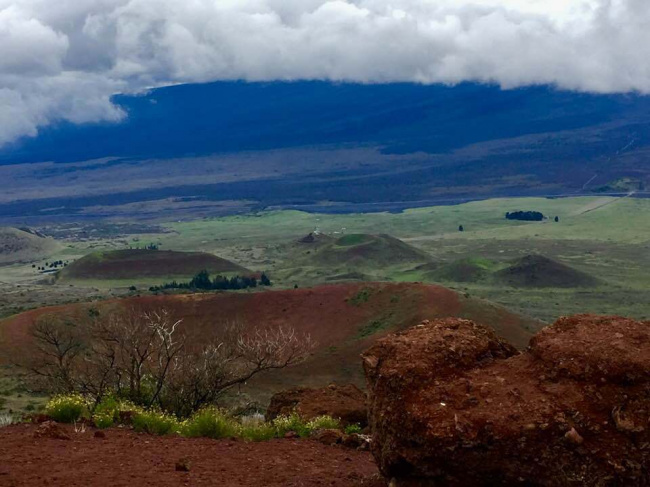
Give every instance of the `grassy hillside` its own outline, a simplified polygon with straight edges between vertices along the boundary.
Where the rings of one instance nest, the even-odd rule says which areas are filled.
[[[598,286],[599,281],[585,272],[574,269],[570,266],[541,255],[527,255],[512,261],[503,261],[491,260],[480,257],[469,257],[444,263],[436,262],[419,266],[402,274],[400,280],[410,280],[415,279],[438,282],[450,282],[468,284],[485,284],[506,285],[515,288],[582,288]]]
[[[575,197],[558,199],[536,198],[496,199],[454,205],[411,209],[400,213],[319,214],[294,211],[278,211],[168,224],[172,232],[162,237],[166,248],[194,248],[214,252],[253,268],[263,267],[273,270],[277,285],[305,286],[335,278],[439,282],[508,306],[547,321],[564,314],[591,311],[609,314],[621,314],[648,319],[650,312],[645,304],[650,298],[650,276],[644,269],[650,267],[650,198]],[[420,270],[408,272],[399,266],[347,271],[310,264],[309,246],[286,246],[287,241],[296,241],[315,229],[332,238],[353,234],[389,234],[414,248],[426,252],[434,263]],[[488,262],[498,263],[496,271],[525,256],[540,254],[600,280],[600,285],[593,288],[513,288],[497,282],[486,282],[480,278],[486,271],[480,268]],[[518,210],[541,211],[548,218],[541,222],[512,221],[505,218],[505,213]],[[459,282],[456,277],[465,273],[468,279]],[[219,241],[211,240],[210,235],[219,235]]]
[[[0,227],[0,265],[21,262],[33,262],[43,258],[55,252],[59,247],[57,243],[53,240],[26,229],[19,229],[8,227]]]
[[[278,279],[308,285],[315,282],[335,282],[354,280],[384,280],[389,273],[395,272],[431,261],[431,257],[426,253],[396,238],[386,234],[349,233],[342,236],[336,234],[329,236],[320,235],[317,239],[301,239],[297,242],[279,246],[278,255],[283,256],[291,255],[292,257],[277,268],[276,275]]]
[[[593,287],[599,284],[597,280],[584,272],[578,271],[568,266],[539,255],[528,255],[518,260],[506,268],[493,274],[497,281],[513,287],[563,288],[586,287]]]
[[[364,234],[348,234],[322,247],[312,255],[312,262],[322,265],[329,266],[345,265],[349,266],[374,268],[384,266],[402,265],[417,262],[425,262],[430,260],[430,256],[423,252],[387,234],[376,235]]]
[[[77,280],[108,281],[127,280],[139,282],[143,280],[182,279],[190,278],[203,269],[207,270],[212,274],[250,273],[249,270],[228,260],[207,253],[197,252],[183,252],[171,251],[130,249],[126,250],[102,251],[93,253],[76,261],[61,271],[60,280]]]
[[[440,263],[426,264],[415,269],[416,273],[422,273],[422,279],[429,281],[470,282],[478,282],[486,279],[497,265],[499,264],[484,258],[476,257],[455,260],[447,263]]]
[[[141,233],[117,237],[108,235],[100,240],[83,240],[67,236],[64,248],[50,258],[71,261],[92,252],[127,248],[140,242],[155,242],[165,249],[214,254],[250,269],[271,271],[275,287],[306,287],[336,281],[418,281],[443,284],[550,322],[561,315],[584,312],[627,315],[641,319],[650,319],[650,276],[646,269],[650,268],[650,199],[599,197],[497,199],[454,205],[412,209],[399,213],[322,214],[293,211],[264,211],[244,215],[163,223],[164,233]],[[528,255],[541,255],[599,280],[596,287],[514,287],[486,278]],[[50,298],[51,291],[47,288],[22,296],[25,286],[42,277],[28,264],[0,268],[0,283],[18,282],[24,285],[11,296],[10,309],[61,302]],[[393,265],[382,256],[383,249],[376,260],[367,258],[368,236],[387,234],[427,256],[427,260]],[[133,284],[125,280],[113,281],[73,281],[75,288],[65,287],[69,293],[92,287],[119,292],[119,287]],[[540,211],[549,218],[541,222],[511,221],[504,215],[515,210]],[[347,259],[361,248],[365,254],[360,258]],[[51,286],[52,291],[62,290],[64,286]],[[154,278],[149,285],[161,283],[159,278]],[[401,246],[390,246],[399,253]]]

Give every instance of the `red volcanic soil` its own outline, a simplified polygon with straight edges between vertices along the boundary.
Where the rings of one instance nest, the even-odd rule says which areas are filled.
[[[310,487],[315,486],[376,487],[385,486],[370,453],[324,445],[310,440],[283,439],[257,443],[227,440],[191,439],[176,437],[156,437],[119,429],[105,430],[105,439],[95,438],[91,429],[77,434],[71,426],[66,429],[72,440],[62,440],[34,437],[36,426],[22,424],[0,429],[0,486],[138,486],[219,485],[231,487],[290,486]],[[189,465],[189,472],[175,471],[178,461]]]
[[[295,290],[156,296],[123,299],[116,302],[122,305],[141,308],[165,308],[177,316],[183,318],[187,330],[202,336],[227,323],[238,322],[251,326],[287,326],[295,328],[299,333],[308,333],[317,343],[315,354],[306,362],[286,370],[270,372],[258,377],[250,384],[264,391],[266,398],[268,393],[298,385],[317,387],[333,382],[365,385],[359,355],[382,335],[415,325],[424,319],[454,316],[471,319],[492,327],[502,336],[518,347],[525,347],[531,335],[529,330],[537,327],[538,323],[490,303],[466,297],[443,287],[413,283],[350,283]],[[9,349],[18,350],[30,339],[29,328],[35,318],[49,312],[67,312],[83,305],[76,305],[34,310],[0,322],[0,351]]]

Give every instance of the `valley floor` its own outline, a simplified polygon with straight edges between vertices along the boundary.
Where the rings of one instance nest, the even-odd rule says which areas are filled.
[[[121,429],[105,430],[105,438],[96,438],[92,429],[77,433],[72,426],[65,429],[72,439],[66,440],[33,437],[37,426],[21,424],[0,429],[0,486],[115,486],[135,486],[220,485],[232,487],[283,486],[311,487],[315,486],[376,487],[385,486],[370,453],[321,444],[314,441],[287,439],[256,443],[226,440],[190,439],[175,437],[156,437]],[[176,471],[176,464],[181,461],[190,466],[188,472]]]

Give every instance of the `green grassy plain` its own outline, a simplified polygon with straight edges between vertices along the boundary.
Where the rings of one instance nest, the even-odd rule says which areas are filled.
[[[650,198],[576,197],[572,198],[517,198],[484,200],[457,205],[410,209],[400,213],[320,214],[297,211],[266,211],[253,214],[163,223],[166,233],[137,235],[138,242],[156,242],[163,250],[200,251],[212,253],[253,270],[268,270],[277,287],[303,287],[340,280],[356,280],[431,281],[431,274],[411,263],[365,264],[363,259],[350,263],[337,264],[316,259],[313,246],[296,241],[314,230],[338,239],[351,248],[366,241],[362,234],[389,234],[426,253],[432,262],[454,269],[455,262],[464,260],[494,270],[528,254],[541,254],[596,277],[605,284],[587,289],[521,289],[478,281],[458,282],[448,273],[437,276],[437,282],[473,295],[492,300],[545,321],[550,321],[561,315],[579,312],[615,313],[644,318],[650,316]],[[98,250],[127,248],[136,241],[136,236],[123,235],[90,241],[68,240],[50,259],[73,259]],[[28,264],[0,267],[0,281],[29,283],[41,279]],[[538,210],[550,218],[542,222],[509,221],[505,219],[505,213],[513,210]],[[129,284],[122,281],[90,280],[84,283],[70,282],[74,287],[91,286],[106,293]],[[159,284],[158,280],[143,276],[137,284],[144,286]]]
[[[523,289],[487,284],[438,279],[440,283],[502,304],[545,321],[550,321],[561,315],[581,312],[612,313],[644,318],[650,317],[650,213],[650,199],[600,197],[495,199],[450,206],[411,209],[400,213],[338,214],[313,214],[296,211],[274,211],[248,215],[169,224],[173,232],[160,237],[165,248],[189,248],[213,252],[250,268],[272,270],[278,284],[306,286],[331,280],[332,276],[343,275],[342,269],[324,268],[308,261],[308,246],[295,244],[296,240],[314,230],[336,237],[350,234],[354,244],[358,234],[390,234],[429,254],[432,260],[447,264],[464,258],[496,269],[527,254],[543,254],[602,280],[605,284],[591,289]],[[361,264],[352,270],[368,279],[415,281],[427,280],[426,273],[409,268],[388,265],[382,268],[366,268]],[[540,211],[550,218],[542,222],[509,221],[504,213],[520,209]],[[463,224],[464,232],[457,230]],[[556,215],[560,222],[552,221]]]

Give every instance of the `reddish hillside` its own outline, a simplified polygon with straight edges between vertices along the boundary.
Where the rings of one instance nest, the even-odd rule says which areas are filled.
[[[303,289],[244,293],[228,293],[140,297],[121,300],[120,305],[148,308],[165,308],[184,319],[186,327],[199,335],[210,328],[237,321],[249,325],[283,325],[293,327],[300,332],[309,333],[318,345],[314,356],[305,363],[284,371],[271,373],[258,377],[251,386],[264,392],[262,396],[265,400],[271,391],[296,385],[321,386],[334,381],[364,384],[359,355],[377,338],[389,332],[409,327],[426,318],[457,316],[472,319],[493,327],[497,332],[519,347],[525,347],[530,336],[529,330],[537,326],[536,322],[512,313],[505,309],[487,302],[465,297],[440,286],[409,283],[351,283]],[[78,304],[69,306],[34,310],[0,322],[0,346],[5,349],[17,349],[29,339],[29,325],[43,313],[71,311]]]

